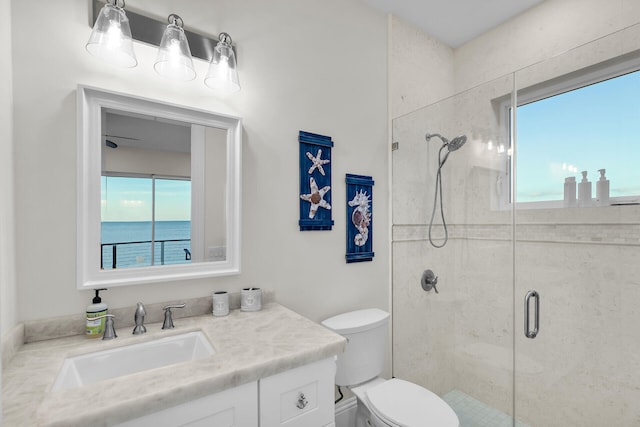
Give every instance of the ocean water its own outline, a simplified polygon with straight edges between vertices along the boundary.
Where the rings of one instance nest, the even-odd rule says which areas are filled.
[[[102,258],[103,269],[113,269],[113,243],[116,248],[116,268],[139,267],[152,265],[151,237],[152,223],[144,221],[136,222],[101,222]],[[186,258],[185,249],[190,250],[191,221],[157,221],[155,224],[154,265],[182,264],[191,262]],[[182,240],[180,241],[166,241],[168,240]]]

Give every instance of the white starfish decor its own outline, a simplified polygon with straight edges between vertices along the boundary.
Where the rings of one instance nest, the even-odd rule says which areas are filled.
[[[311,160],[313,164],[308,170],[308,174],[312,174],[315,169],[319,169],[318,170],[321,174],[321,175],[325,176],[325,172],[323,166],[324,165],[330,163],[330,160],[326,160],[321,159],[322,154],[322,150],[319,148],[315,157],[309,152],[306,152],[306,156]]]
[[[300,198],[311,203],[309,214],[309,218],[313,219],[319,206],[330,211],[331,205],[323,199],[324,195],[330,190],[330,186],[326,186],[319,190],[315,180],[312,176],[309,181],[310,183],[310,194],[301,194]]]

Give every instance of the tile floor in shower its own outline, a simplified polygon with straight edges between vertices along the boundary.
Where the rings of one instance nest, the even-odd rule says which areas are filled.
[[[452,390],[444,395],[443,398],[453,409],[456,413],[460,422],[460,427],[512,427],[512,417],[458,390]],[[531,427],[528,425],[516,420],[515,427]]]

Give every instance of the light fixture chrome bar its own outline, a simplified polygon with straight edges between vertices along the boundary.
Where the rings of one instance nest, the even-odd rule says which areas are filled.
[[[166,20],[159,21],[134,12],[127,8],[126,13],[130,23],[132,38],[138,41],[156,46],[160,46],[163,33],[167,26]],[[205,36],[185,29],[184,31],[188,41],[192,56],[209,62],[213,55],[214,49],[219,40],[217,38]],[[91,0],[92,8],[92,14],[89,24],[92,28],[100,11],[106,2],[103,0]],[[237,53],[234,47],[232,47],[236,56],[237,59]]]

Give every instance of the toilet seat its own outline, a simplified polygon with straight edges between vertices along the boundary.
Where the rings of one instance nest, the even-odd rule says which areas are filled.
[[[442,399],[432,392],[418,385],[399,379],[392,379],[368,389],[365,393],[370,409],[374,414],[390,426],[399,427],[422,427],[426,426],[449,427],[459,427],[459,422],[455,413]]]

